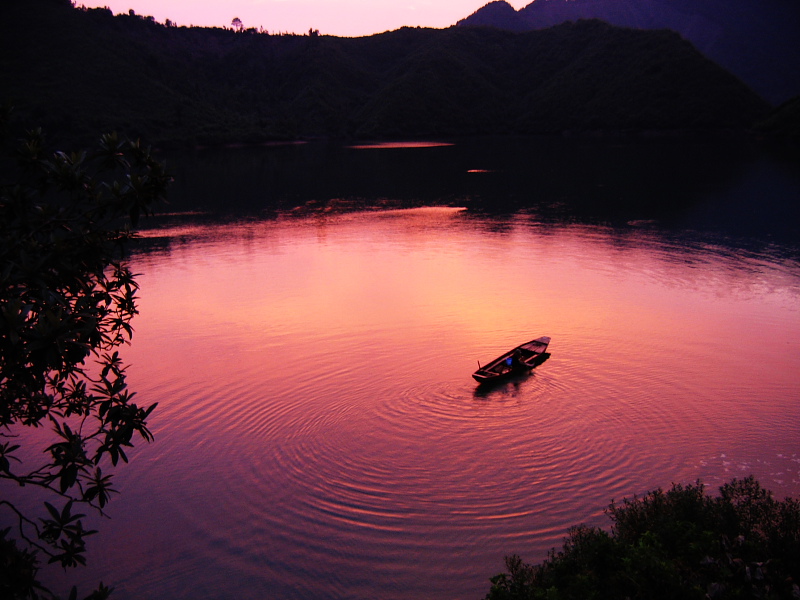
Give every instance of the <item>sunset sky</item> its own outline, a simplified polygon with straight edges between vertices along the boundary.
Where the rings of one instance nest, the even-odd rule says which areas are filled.
[[[224,3],[216,0],[78,0],[77,4],[89,7],[107,6],[116,14],[132,9],[139,15],[152,16],[162,24],[167,18],[179,25],[214,26],[229,26],[234,17],[240,18],[245,27],[262,27],[271,32],[306,32],[310,28],[317,29],[323,34],[342,36],[362,36],[397,29],[403,26],[448,27],[487,4],[490,0],[230,0]],[[533,0],[510,0],[509,4],[518,10]]]

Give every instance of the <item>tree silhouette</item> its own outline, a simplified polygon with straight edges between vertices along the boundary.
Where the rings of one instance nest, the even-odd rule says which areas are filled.
[[[241,32],[244,26],[243,23],[238,17],[234,17],[234,18],[231,23],[232,27],[237,31]]]
[[[95,532],[84,527],[82,509],[93,509],[101,514],[114,491],[110,473],[119,461],[128,462],[126,451],[137,439],[152,440],[146,421],[156,404],[139,407],[126,384],[126,367],[116,349],[132,337],[131,320],[136,313],[137,284],[121,253],[122,244],[134,235],[128,229],[164,195],[170,179],[145,147],[110,134],[104,136],[92,152],[46,152],[41,133],[35,130],[18,148],[7,149],[19,160],[17,172],[0,186],[0,484],[28,490],[26,498],[46,497],[41,518],[0,492],[2,523],[15,525],[0,530],[0,598],[48,598],[52,596],[36,581],[40,556],[65,568],[85,564],[85,538]],[[40,453],[22,452],[30,439],[26,432],[45,426],[53,431]],[[7,129],[7,109],[0,117],[0,131]],[[110,591],[101,585],[94,598],[104,597]]]

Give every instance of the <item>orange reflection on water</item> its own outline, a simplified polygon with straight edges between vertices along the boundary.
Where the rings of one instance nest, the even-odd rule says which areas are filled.
[[[370,149],[411,149],[428,148],[454,146],[455,145],[451,143],[428,141],[394,141],[392,142],[379,142],[367,144],[352,145],[348,148],[361,150]]]
[[[713,347],[716,358],[695,374],[695,386],[720,387],[744,355],[724,349],[740,347],[742,339],[763,339],[764,325],[797,304],[796,273],[773,268],[759,270],[757,259],[728,256],[711,248],[675,248],[637,230],[625,236],[600,228],[546,227],[525,216],[503,224],[501,230],[492,230],[493,223],[475,222],[463,209],[428,208],[249,224],[197,231],[198,239],[185,248],[175,248],[160,276],[158,266],[146,273],[143,288],[159,290],[143,297],[139,325],[150,316],[179,330],[172,335],[205,338],[218,335],[244,351],[271,348],[276,354],[262,358],[267,365],[303,365],[321,353],[365,362],[378,355],[386,372],[412,364],[428,377],[442,377],[441,369],[425,371],[424,362],[438,360],[448,377],[466,378],[478,359],[485,361],[514,345],[539,335],[551,335],[554,348],[572,346],[568,359],[590,365],[613,355],[615,373],[652,364],[661,369],[683,369],[684,357],[699,357]],[[777,328],[773,339],[792,345],[796,319]],[[790,385],[794,376],[783,367],[770,377]]]
[[[264,446],[331,445],[332,460],[341,453],[411,474],[421,455],[428,457],[418,477],[459,455],[474,461],[430,492],[447,506],[463,486],[453,483],[473,470],[540,455],[541,466],[524,466],[539,479],[554,477],[548,489],[555,499],[568,494],[561,485],[583,487],[594,512],[614,497],[679,480],[722,479],[727,472],[719,456],[740,455],[739,463],[756,469],[758,460],[774,460],[774,431],[783,431],[782,449],[796,448],[800,440],[785,424],[798,414],[798,272],[708,248],[675,247],[646,232],[619,233],[601,228],[545,226],[525,216],[501,223],[482,221],[459,209],[423,209],[251,223],[198,232],[198,239],[173,248],[170,255],[143,259],[141,314],[132,351],[137,371],[167,397],[156,418],[167,432],[188,412],[197,420],[184,435],[260,456]],[[470,373],[512,346],[542,335],[552,336],[552,357],[527,380],[478,396]],[[782,483],[788,491],[800,488],[798,471]],[[293,458],[306,469],[311,456]]]
[[[431,208],[183,228],[167,249],[134,257],[142,288],[134,340],[124,357],[132,363],[128,382],[142,403],[161,401],[151,420],[156,437],[124,471],[125,503],[111,525],[125,545],[106,543],[96,564],[103,576],[131,563],[157,596],[172,584],[202,596],[203,590],[245,588],[240,594],[267,597],[279,586],[289,594],[325,598],[333,589],[368,598],[377,588],[396,598],[446,596],[458,587],[463,598],[485,588],[485,566],[514,551],[537,563],[573,524],[608,525],[601,511],[611,499],[700,478],[711,486],[751,472],[779,497],[800,492],[800,404],[800,270],[797,265],[737,251],[668,240],[649,230],[547,225],[526,214],[502,220],[480,218],[463,209]],[[515,345],[541,335],[552,336],[551,357],[529,376],[484,392],[469,377],[476,367]],[[129,546],[152,549],[130,561]]]

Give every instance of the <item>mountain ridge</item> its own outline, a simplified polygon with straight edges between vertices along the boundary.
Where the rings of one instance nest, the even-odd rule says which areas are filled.
[[[670,29],[676,31],[692,43],[704,54],[739,77],[772,104],[777,105],[800,94],[800,7],[796,0],[685,0],[535,0],[518,11],[503,0],[495,0],[459,22],[457,26],[488,26],[517,31],[530,31],[581,19],[599,19],[613,25],[641,29]]]
[[[575,132],[744,130],[770,108],[739,80],[697,52],[693,46],[674,33],[617,28],[599,21],[578,21],[538,31],[514,33],[493,29],[452,27],[444,30],[408,28],[361,38],[308,35],[272,35],[213,28],[168,27],[137,15],[112,15],[108,9],[77,9],[65,0],[11,0],[0,7],[0,102],[13,101],[23,122],[39,124],[55,135],[74,139],[113,129],[160,144],[196,145],[321,137],[349,138],[432,137],[491,134],[545,134]],[[22,22],[35,22],[37,27],[19,28]]]

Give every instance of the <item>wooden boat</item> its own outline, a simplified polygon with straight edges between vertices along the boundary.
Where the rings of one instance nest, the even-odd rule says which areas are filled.
[[[529,371],[537,365],[544,361],[549,355],[546,351],[552,338],[543,336],[514,348],[482,367],[473,373],[473,378],[481,384],[499,381],[506,379],[512,375]]]

